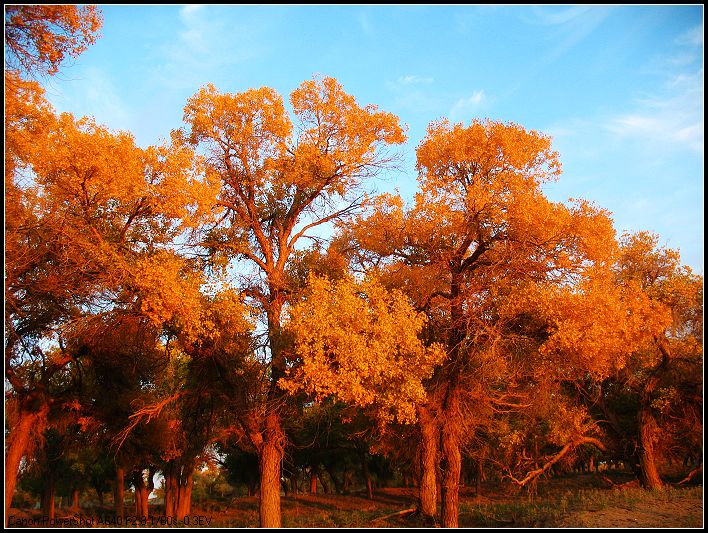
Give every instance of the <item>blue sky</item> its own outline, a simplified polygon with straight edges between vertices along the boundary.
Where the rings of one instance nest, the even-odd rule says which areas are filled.
[[[301,82],[317,74],[336,77],[361,104],[372,103],[399,116],[408,127],[410,141],[402,150],[404,165],[377,184],[378,191],[397,189],[408,199],[415,191],[414,151],[429,121],[445,117],[465,124],[475,117],[512,122],[553,135],[555,148],[560,152],[564,172],[559,181],[545,187],[551,199],[587,198],[612,212],[618,232],[646,229],[660,234],[662,244],[680,249],[684,263],[703,274],[703,5],[661,6],[123,6],[102,6],[104,24],[99,41],[46,83],[49,98],[58,110],[91,116],[112,128],[130,130],[143,147],[167,138],[170,130],[181,125],[183,104],[204,84],[213,83],[220,91],[233,92],[268,85],[287,97]]]

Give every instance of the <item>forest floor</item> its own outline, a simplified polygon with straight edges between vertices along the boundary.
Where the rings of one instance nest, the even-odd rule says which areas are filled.
[[[540,481],[534,493],[491,483],[483,483],[481,496],[476,496],[474,488],[466,487],[461,488],[459,527],[561,527],[613,528],[628,527],[651,528],[699,528],[703,526],[703,486],[671,487],[655,492],[644,490],[632,483],[629,475],[616,472],[599,474],[577,474]],[[385,488],[374,491],[374,500],[368,500],[364,494],[336,495],[327,494],[286,496],[282,498],[282,526],[300,528],[338,527],[434,527],[439,524],[424,521],[414,513],[396,514],[415,506],[416,489]],[[194,502],[192,512],[178,527],[256,527],[258,523],[258,497],[239,497],[228,503]],[[57,518],[85,517],[84,525],[107,527],[118,524],[97,520],[102,514],[101,510],[86,511],[74,516],[67,509],[59,508]],[[14,521],[40,518],[40,511],[13,510]],[[161,518],[156,513],[145,526],[159,527]],[[103,514],[110,515],[110,509],[106,507]]]

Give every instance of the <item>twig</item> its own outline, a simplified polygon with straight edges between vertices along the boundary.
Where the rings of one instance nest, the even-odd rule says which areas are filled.
[[[414,513],[418,510],[415,508],[409,508],[411,509],[407,509],[400,511],[381,517],[375,519],[370,522],[370,523],[374,523],[380,521],[395,517]]]

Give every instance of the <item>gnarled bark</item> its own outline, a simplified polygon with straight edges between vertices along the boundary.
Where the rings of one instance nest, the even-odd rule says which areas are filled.
[[[437,512],[437,494],[436,467],[438,455],[438,430],[435,418],[427,407],[420,406],[418,410],[418,419],[420,432],[419,455],[419,498],[418,507],[421,514],[430,517],[435,517]]]

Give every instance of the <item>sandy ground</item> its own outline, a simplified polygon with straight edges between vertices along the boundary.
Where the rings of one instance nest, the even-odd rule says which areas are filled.
[[[694,496],[675,496],[671,501],[667,501],[660,495],[646,496],[646,500],[636,504],[628,504],[624,507],[607,507],[596,511],[590,510],[573,513],[564,519],[562,523],[562,527],[615,528],[646,528],[703,527],[703,502]]]

